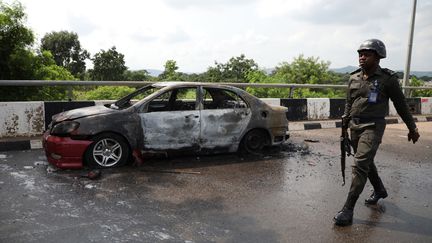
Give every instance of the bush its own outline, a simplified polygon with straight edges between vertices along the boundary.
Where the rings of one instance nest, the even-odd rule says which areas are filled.
[[[100,86],[96,88],[95,89],[86,91],[87,90],[74,90],[74,95],[77,100],[116,100],[129,94],[136,90],[133,88],[125,86]]]

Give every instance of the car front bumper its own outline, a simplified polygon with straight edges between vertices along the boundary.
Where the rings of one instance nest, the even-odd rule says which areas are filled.
[[[66,169],[75,169],[83,167],[83,157],[85,152],[88,147],[92,142],[88,140],[75,140],[68,137],[61,137],[50,135],[48,130],[43,136],[43,145],[48,162],[55,166],[59,168]]]

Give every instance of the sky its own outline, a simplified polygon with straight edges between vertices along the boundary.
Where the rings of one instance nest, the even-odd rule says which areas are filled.
[[[374,38],[382,40],[387,46],[387,58],[381,61],[381,66],[396,70],[404,70],[406,61],[413,0],[226,0],[61,0],[21,0],[27,15],[26,25],[34,31],[39,41],[46,33],[64,30],[77,33],[82,47],[90,52],[92,56],[102,50],[107,50],[115,46],[117,51],[125,55],[126,66],[131,70],[148,69],[164,70],[164,65],[167,60],[175,60],[181,72],[203,72],[216,63],[227,63],[231,57],[243,55],[250,59],[254,59],[260,68],[273,68],[283,62],[291,62],[302,53],[306,57],[314,56],[331,63],[330,67],[335,68],[359,65],[356,51],[363,40]],[[432,71],[432,0],[417,0],[417,6],[411,66],[411,71]]]

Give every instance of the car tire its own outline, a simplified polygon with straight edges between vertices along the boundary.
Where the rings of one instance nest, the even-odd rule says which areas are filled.
[[[265,131],[256,129],[249,131],[243,138],[240,144],[240,151],[241,153],[252,154],[260,154],[262,150],[266,144],[268,139],[268,136]]]
[[[85,160],[90,167],[103,168],[107,168],[118,167],[123,165],[127,162],[130,157],[130,149],[128,144],[125,139],[121,136],[116,134],[110,133],[103,133],[93,138],[93,143],[89,147],[85,155]]]

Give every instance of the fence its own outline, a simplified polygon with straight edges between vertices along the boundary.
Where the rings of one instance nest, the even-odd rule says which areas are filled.
[[[69,100],[72,100],[72,86],[133,86],[135,87],[155,83],[150,81],[68,81],[60,80],[62,81],[32,80],[0,80],[0,86],[68,86],[68,94]],[[249,87],[264,88],[286,88],[290,89],[289,98],[292,98],[293,90],[297,88],[311,88],[324,89],[328,88],[341,89],[346,89],[348,85],[324,84],[306,84],[284,83],[218,83],[216,84],[228,85],[243,88]],[[405,90],[422,90],[420,89],[432,90],[432,86],[406,86],[401,88]],[[185,82],[183,81],[172,81],[175,82]]]

